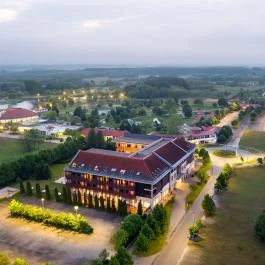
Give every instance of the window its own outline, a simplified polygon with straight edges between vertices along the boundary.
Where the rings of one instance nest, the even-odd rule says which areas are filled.
[[[131,147],[131,144],[127,144],[127,147]]]

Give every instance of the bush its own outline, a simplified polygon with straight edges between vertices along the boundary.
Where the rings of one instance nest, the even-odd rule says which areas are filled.
[[[124,218],[121,228],[122,229],[127,232],[128,236],[128,240],[129,242],[136,238],[141,228],[142,224],[142,220],[140,216],[136,214],[131,214]]]
[[[20,258],[16,258],[16,259],[13,264],[14,265],[28,265],[28,264],[25,260]]]
[[[35,188],[35,193],[37,198],[41,198],[42,197],[41,188],[39,183],[36,183]]]
[[[210,216],[214,215],[216,208],[215,204],[213,200],[208,193],[204,198],[202,202],[202,207],[206,216]]]
[[[48,185],[45,185],[45,192],[46,200],[51,200],[51,196],[50,192],[49,187]]]
[[[27,187],[26,185],[27,189],[26,192],[28,196],[32,196],[33,192],[32,191],[32,187],[30,182],[27,182]]]
[[[112,239],[112,241],[114,244],[116,249],[121,246],[126,246],[128,242],[128,233],[123,229],[121,229],[117,232],[116,232]]]
[[[35,207],[30,205],[25,205],[13,199],[8,206],[10,212],[12,216],[17,217],[22,217],[29,220],[42,223],[46,225],[51,225],[56,227],[65,229],[81,233],[89,234],[93,232],[93,228],[90,226],[85,218],[79,214],[76,216],[70,213],[56,213],[48,209],[44,209],[39,207]]]
[[[9,265],[10,264],[9,257],[6,255],[2,253],[0,253],[0,265]]]
[[[255,234],[258,239],[264,242],[265,240],[265,211],[263,211],[261,215],[258,218],[255,225]]]
[[[145,252],[147,251],[150,244],[150,239],[149,239],[142,233],[140,233],[137,238],[136,242],[135,243],[135,250],[141,252]]]
[[[154,232],[150,226],[146,223],[145,223],[142,228],[140,233],[141,233],[147,238],[150,240],[154,240],[156,237]]]
[[[21,180],[20,182],[20,192],[21,194],[25,194],[26,192],[24,185],[24,184]]]

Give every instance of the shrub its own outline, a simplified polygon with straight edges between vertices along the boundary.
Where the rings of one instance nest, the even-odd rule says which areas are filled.
[[[138,215],[142,216],[143,212],[142,204],[141,199],[138,203],[137,212]]]
[[[258,218],[255,225],[255,231],[256,237],[260,240],[264,242],[265,240],[265,211],[263,211],[261,215]]]
[[[115,256],[117,260],[118,260],[120,265],[133,265],[134,263],[132,257],[126,248],[122,247],[119,247],[117,250],[117,252]]]
[[[28,264],[25,260],[20,258],[16,258],[16,259],[13,264],[14,265],[28,265]]]
[[[154,240],[156,237],[154,232],[150,226],[146,223],[145,223],[142,228],[140,234],[142,234],[147,238],[150,240]]]
[[[46,200],[51,200],[51,196],[50,192],[49,187],[48,185],[45,185],[45,192]]]
[[[56,227],[87,234],[93,233],[93,228],[90,226],[85,218],[79,214],[76,216],[70,213],[56,213],[48,209],[44,209],[39,207],[35,207],[30,205],[23,204],[13,199],[8,206],[10,212],[12,216],[17,217],[22,217],[25,219],[33,221],[42,223],[46,225],[51,225]]]
[[[41,188],[39,183],[36,183],[35,188],[36,189],[35,192],[37,198],[41,198],[42,197]]]
[[[140,233],[137,238],[137,239],[135,243],[135,247],[136,251],[142,252],[146,252],[147,251],[150,244],[150,239],[149,239],[142,233]]]
[[[21,194],[25,194],[26,192],[23,181],[20,181],[20,192]]]
[[[28,196],[32,196],[33,192],[32,191],[32,187],[30,182],[27,182],[27,187],[26,185],[27,189],[26,192]]]
[[[126,246],[128,242],[128,234],[124,229],[120,229],[120,230],[116,232],[112,239],[112,241],[114,244],[116,249],[121,246]]]
[[[123,223],[121,228],[127,232],[129,240],[131,240],[135,238],[138,234],[141,228],[142,222],[141,218],[139,215],[135,214],[131,214],[124,218]]]
[[[2,253],[0,253],[0,265],[9,265],[10,264],[9,257],[6,255]]]
[[[58,195],[58,190],[59,189],[55,188],[54,193],[55,200],[58,202],[61,200],[59,194]]]
[[[215,204],[213,200],[210,196],[209,194],[206,194],[202,202],[202,207],[206,216],[210,216],[214,215],[216,208]]]

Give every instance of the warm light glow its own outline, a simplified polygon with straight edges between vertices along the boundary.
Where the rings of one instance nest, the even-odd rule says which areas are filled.
[[[66,92],[64,90],[63,95],[66,95]]]
[[[38,97],[41,95],[38,93],[37,96]]]
[[[41,200],[43,203],[45,199],[43,198],[41,198]]]
[[[110,95],[111,100],[113,97],[113,95]]]
[[[52,109],[53,104],[51,103],[49,103],[49,105]]]
[[[61,97],[59,95],[58,99],[61,100]]]
[[[77,211],[79,207],[78,206],[74,206],[74,209]]]
[[[119,96],[120,96],[122,99],[125,95],[122,91]]]
[[[73,91],[73,95],[74,94],[77,92]]]

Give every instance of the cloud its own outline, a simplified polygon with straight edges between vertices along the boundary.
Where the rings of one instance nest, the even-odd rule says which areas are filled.
[[[115,24],[121,22],[126,18],[122,17],[119,17],[117,18],[108,19],[96,20],[86,20],[81,23],[81,27],[85,28],[86,29],[94,29],[102,27],[108,25]]]
[[[7,22],[9,22],[15,20],[18,14],[18,11],[10,9],[4,8],[5,9],[0,9],[0,23]]]

